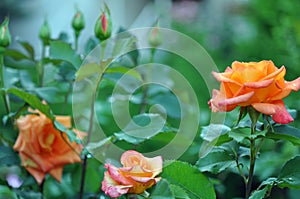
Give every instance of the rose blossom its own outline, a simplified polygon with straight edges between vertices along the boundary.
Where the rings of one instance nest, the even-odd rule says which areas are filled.
[[[221,83],[220,90],[213,90],[213,94],[212,99],[208,102],[213,112],[224,111],[228,112],[239,106],[245,107],[247,106],[251,106],[258,111],[266,115],[271,115],[273,120],[278,123],[285,124],[293,121],[293,119],[286,109],[282,99],[289,95],[291,91],[298,91],[300,87],[300,77],[293,81],[289,82],[284,80],[286,70],[284,66],[278,69],[271,61],[249,62],[250,63],[238,62],[236,61],[232,63],[232,67],[227,67],[224,73],[212,72],[213,76]]]
[[[108,195],[113,198],[119,197],[124,194],[129,193],[138,194],[142,193],[147,189],[157,183],[160,179],[157,175],[162,172],[162,157],[158,156],[153,158],[148,158],[137,152],[132,150],[124,152],[121,158],[121,163],[123,166],[122,168],[118,168],[110,164],[105,164],[105,168],[109,169],[104,174],[104,179],[102,182],[102,190]]]
[[[24,117],[23,115],[15,121],[20,132],[15,144],[13,145],[14,150],[18,151],[21,159],[21,163],[26,169],[35,179],[40,185],[44,179],[46,174],[48,173],[60,182],[64,165],[81,161],[80,156],[82,146],[74,142],[71,143],[65,133],[61,133],[54,127],[53,122],[38,110],[29,110],[34,114],[29,114]],[[62,124],[67,128],[71,128],[71,118],[68,116],[57,116],[56,120]],[[75,130],[77,134],[79,132]]]

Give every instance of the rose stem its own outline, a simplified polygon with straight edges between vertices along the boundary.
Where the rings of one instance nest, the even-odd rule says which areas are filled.
[[[250,195],[252,186],[253,177],[254,173],[254,169],[255,165],[257,151],[255,149],[255,140],[256,139],[252,138],[250,140],[250,165],[249,174],[246,185],[246,193],[245,198],[248,199]],[[257,123],[252,123],[251,128],[251,135],[253,135],[255,134],[256,124]]]
[[[0,79],[1,77],[0,85],[0,89],[4,89],[5,88],[4,79],[4,60],[3,62],[4,57],[2,53],[0,51]],[[9,100],[5,90],[2,90],[2,96],[4,101],[7,114],[11,113],[10,112]]]
[[[94,113],[94,109],[96,94],[101,81],[104,74],[105,69],[103,69],[103,71],[98,78],[96,84],[95,89],[92,95],[91,109],[90,116],[88,132],[88,135],[86,143],[87,144],[89,143],[93,127]],[[81,181],[80,188],[79,199],[82,199],[84,190],[85,178],[87,163],[88,154],[85,154],[84,157],[82,165]],[[105,41],[104,43],[101,43],[102,49],[100,61],[100,65],[101,64],[104,57],[104,52],[106,45]]]

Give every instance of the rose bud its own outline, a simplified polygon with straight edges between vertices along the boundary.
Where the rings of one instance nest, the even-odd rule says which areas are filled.
[[[9,22],[9,18],[8,20],[7,16],[1,25],[0,28],[0,46],[6,48],[11,42],[11,38],[8,26]]]

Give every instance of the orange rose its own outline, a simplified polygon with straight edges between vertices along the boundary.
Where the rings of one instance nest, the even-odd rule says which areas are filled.
[[[109,169],[104,174],[104,179],[102,182],[102,190],[108,195],[113,198],[119,197],[124,194],[129,193],[139,194],[144,192],[147,189],[157,183],[160,179],[157,175],[162,172],[162,157],[158,156],[153,158],[146,158],[141,154],[135,151],[131,150],[124,153],[121,157],[121,162],[124,168],[118,168],[110,164],[105,164],[105,168]]]
[[[64,133],[62,134],[55,128],[52,121],[39,111],[30,111],[35,114],[26,115],[25,117],[21,117],[16,120],[16,123],[20,132],[15,144],[13,145],[14,150],[18,151],[21,159],[22,164],[26,169],[36,180],[40,185],[44,179],[46,174],[48,173],[53,176],[56,180],[60,182],[64,165],[81,161],[80,156],[82,146],[74,142],[70,144],[68,137]],[[55,119],[69,129],[71,126],[71,120],[69,116],[57,116]]]
[[[208,102],[213,112],[221,111],[225,111],[227,112],[232,110],[238,106],[246,107],[247,106],[251,106],[258,111],[266,115],[272,115],[273,120],[278,123],[285,124],[293,121],[293,119],[286,109],[282,100],[284,98],[290,94],[291,90],[298,91],[300,87],[300,78],[290,82],[283,80],[287,69],[283,66],[279,69],[274,65],[272,61],[265,61],[244,63],[236,61],[232,63],[232,68],[227,67],[224,73],[220,73],[212,72],[213,76],[221,83],[220,90],[213,90],[213,98]]]

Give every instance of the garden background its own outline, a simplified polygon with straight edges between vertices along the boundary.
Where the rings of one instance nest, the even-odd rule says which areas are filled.
[[[272,60],[277,67],[284,65],[288,71],[284,79],[289,81],[297,78],[300,74],[300,12],[300,3],[296,0],[264,0],[203,0],[199,1],[185,0],[180,1],[128,0],[111,0],[106,2],[110,10],[112,23],[112,35],[129,29],[156,26],[167,28],[183,33],[195,40],[206,50],[220,71],[224,71],[235,60],[245,62],[267,60]],[[73,115],[72,102],[72,82],[76,73],[71,64],[80,66],[83,60],[99,42],[94,35],[94,25],[104,9],[104,1],[69,1],[13,0],[1,0],[0,5],[0,23],[9,15],[9,27],[12,40],[4,57],[5,75],[5,88],[17,87],[42,99],[46,100],[54,115]],[[120,131],[112,116],[109,99],[115,85],[115,81],[123,71],[117,71],[116,75],[112,69],[101,86],[95,106],[99,120],[107,136],[116,136],[118,146],[126,150],[134,149],[141,152],[148,152],[166,145],[175,136],[172,128],[178,128],[181,115],[179,103],[172,93],[168,93],[163,89],[154,87],[147,102],[146,111],[153,104],[161,104],[168,112],[166,130],[150,139],[141,141],[117,136]],[[1,142],[0,161],[0,194],[7,194],[11,197],[28,198],[40,197],[40,187],[20,164],[19,154],[11,149],[19,134],[13,118],[24,104],[24,100],[17,97],[15,91],[10,91],[11,114],[7,114],[4,99],[0,100],[0,117],[2,121],[0,127]],[[128,69],[137,63],[141,64],[151,60],[171,66],[186,77],[196,92],[200,110],[198,132],[192,145],[178,160],[197,166],[203,131],[210,123],[211,111],[207,103],[211,97],[210,92],[202,78],[186,60],[173,54],[157,50],[153,56],[150,51],[143,50],[138,53],[133,52],[126,58],[118,60],[116,67],[125,65]],[[271,140],[265,141],[256,165],[253,185],[256,189],[267,178],[278,176],[285,162],[299,154],[299,135],[300,122],[298,113],[300,108],[299,93],[295,92],[290,94],[284,101],[294,119],[288,132],[294,136],[285,140],[275,141]],[[65,166],[62,183],[58,183],[48,175],[43,185],[44,198],[78,198],[82,171],[81,164],[77,163]],[[217,199],[242,198],[245,192],[242,178],[235,169],[221,169],[218,164],[218,175],[212,170],[201,170],[214,186]],[[84,193],[84,198],[106,198],[101,190],[104,169],[103,163],[94,158],[88,158]],[[300,186],[299,182],[293,186],[273,187],[270,198],[298,198]],[[82,12],[85,20],[85,27],[80,34],[78,42],[78,49],[74,51],[74,30],[71,24],[77,8]],[[39,36],[40,28],[46,19],[51,31],[51,39],[65,43],[51,43],[45,57],[43,51],[44,45]],[[143,107],[142,90],[136,90],[136,100],[130,103],[131,116],[138,115]],[[231,127],[240,112],[236,110],[226,115],[225,124]],[[42,87],[36,73],[36,66],[40,63],[45,64]],[[8,174],[16,174],[23,184],[15,188],[7,178]],[[190,52],[194,58],[199,55],[195,52]],[[66,43],[71,45],[73,50],[65,47]],[[68,60],[72,63],[67,63],[64,59]]]

